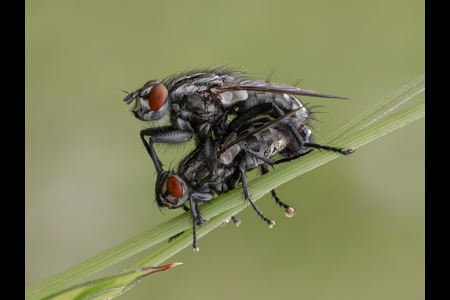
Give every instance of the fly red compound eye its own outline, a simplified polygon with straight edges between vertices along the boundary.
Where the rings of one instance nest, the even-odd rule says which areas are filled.
[[[160,84],[155,86],[150,91],[148,100],[150,108],[154,111],[158,111],[164,104],[167,98],[167,90],[165,86]]]
[[[150,80],[143,85],[146,86],[152,83],[157,82],[159,81],[157,80]]]
[[[170,176],[167,181],[167,189],[170,195],[176,198],[180,198],[183,194],[183,189],[181,184],[179,180],[174,176]]]

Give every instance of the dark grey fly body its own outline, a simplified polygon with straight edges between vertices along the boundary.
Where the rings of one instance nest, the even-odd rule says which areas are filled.
[[[292,160],[311,152],[297,142],[287,128],[288,121],[291,116],[301,112],[303,108],[299,108],[274,120],[264,117],[244,122],[241,117],[236,118],[242,123],[236,131],[231,132],[224,138],[218,139],[214,145],[218,161],[217,169],[213,173],[208,169],[207,164],[208,154],[201,144],[181,161],[176,172],[170,171],[161,173],[161,178],[157,182],[155,193],[156,201],[160,207],[166,207],[170,209],[176,209],[182,207],[186,210],[190,209],[193,217],[194,240],[193,249],[198,251],[196,233],[197,223],[201,225],[205,223],[201,216],[199,206],[202,203],[208,202],[214,198],[214,193],[219,195],[235,188],[241,183],[245,197],[250,203],[259,216],[272,228],[275,222],[267,218],[254,203],[248,190],[245,173],[260,166],[264,174],[268,172],[267,164],[272,165],[282,162]],[[294,209],[280,201],[276,195],[275,191],[271,191],[278,204],[286,209],[285,214],[289,217],[293,216]],[[281,154],[286,156],[287,151],[293,151],[297,156],[287,157],[277,162],[271,159],[274,155]],[[333,151],[348,155],[354,149],[345,150],[329,147]],[[301,136],[304,141],[309,141],[309,131],[301,131]]]
[[[244,78],[240,72],[218,68],[217,69],[197,70],[171,76],[161,81],[153,80],[148,81],[143,87],[129,94],[123,100],[128,104],[136,102],[132,111],[137,118],[144,121],[156,121],[168,116],[171,125],[144,129],[140,134],[145,147],[152,159],[158,173],[164,171],[154,148],[154,143],[164,143],[169,144],[180,143],[190,140],[195,134],[205,146],[208,170],[215,171],[217,167],[214,150],[214,137],[219,138],[224,136],[227,132],[235,130],[241,125],[242,121],[263,115],[275,117],[302,107],[302,103],[294,96],[306,96],[348,99],[343,97],[322,94],[279,83],[270,83],[263,80]],[[309,143],[302,136],[308,137],[311,133],[306,122],[308,115],[303,110],[290,116],[287,126],[299,143]],[[231,122],[229,129],[227,122],[229,115],[245,116],[240,121]],[[319,145],[310,143],[304,147],[320,148]],[[147,142],[146,137],[150,137]]]

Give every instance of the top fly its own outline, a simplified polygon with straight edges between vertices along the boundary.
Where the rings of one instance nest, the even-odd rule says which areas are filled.
[[[135,102],[132,111],[137,118],[144,121],[152,121],[159,120],[166,116],[169,117],[171,125],[144,129],[140,134],[146,149],[152,159],[158,174],[164,171],[152,143],[179,143],[187,141],[195,135],[205,144],[205,150],[207,154],[207,169],[214,172],[217,166],[213,137],[222,137],[228,130],[227,118],[230,114],[244,114],[249,118],[264,115],[275,117],[302,107],[302,103],[294,96],[310,96],[315,97],[348,99],[344,97],[323,94],[279,83],[271,83],[257,79],[245,79],[240,72],[217,68],[218,69],[196,70],[171,76],[160,81],[156,80],[151,80],[145,83],[143,87],[131,93],[122,100],[128,104]],[[301,130],[309,130],[305,125],[304,110],[288,119],[288,128],[293,134],[299,143],[303,143]],[[144,138],[149,136],[149,142]]]

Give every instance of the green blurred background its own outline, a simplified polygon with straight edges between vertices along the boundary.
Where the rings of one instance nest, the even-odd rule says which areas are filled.
[[[29,286],[163,222],[180,212],[166,211],[162,215],[154,203],[153,192],[155,170],[139,138],[139,132],[146,125],[133,117],[122,100],[125,95],[120,89],[131,91],[151,79],[159,79],[185,69],[227,64],[264,79],[271,70],[276,69],[271,81],[289,84],[301,79],[300,87],[351,98],[351,101],[310,98],[304,100],[320,106],[319,141],[364,111],[425,71],[424,1],[237,1],[26,1],[26,133],[25,286]],[[424,299],[425,190],[424,186],[425,122],[421,119],[361,148],[349,159],[341,157],[277,188],[278,197],[297,208],[297,215],[289,220],[268,195],[256,203],[266,215],[276,220],[276,226],[269,230],[249,207],[237,216],[244,222],[238,229],[231,225],[217,229],[200,240],[200,252],[194,253],[188,247],[167,262],[183,262],[183,266],[149,277],[120,299],[275,299],[287,298],[316,299]],[[153,252],[158,246],[107,269],[94,277],[117,273]],[[167,165],[176,163],[190,147],[174,147],[161,156]]]

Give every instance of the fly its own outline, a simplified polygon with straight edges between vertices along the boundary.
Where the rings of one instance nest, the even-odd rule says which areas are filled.
[[[268,172],[267,164],[274,165],[280,162],[289,161],[310,153],[312,149],[307,150],[303,145],[309,140],[309,133],[305,130],[300,131],[303,144],[298,143],[296,139],[292,139],[292,133],[286,127],[290,117],[302,111],[303,106],[281,116],[275,120],[264,117],[246,122],[238,119],[240,125],[237,131],[229,132],[226,138],[218,139],[214,145],[215,152],[218,157],[218,165],[215,172],[211,172],[207,166],[207,153],[201,144],[181,161],[176,172],[162,172],[160,180],[157,181],[155,195],[158,206],[173,209],[182,207],[186,210],[190,210],[193,218],[193,250],[198,251],[196,231],[197,223],[201,226],[205,223],[201,216],[199,205],[214,199],[214,193],[220,195],[242,184],[244,196],[264,222],[268,224],[270,228],[276,223],[272,220],[268,219],[258,208],[253,201],[249,192],[245,173],[260,166],[264,174]],[[285,214],[290,217],[294,212],[293,208],[283,203],[276,197],[276,193],[272,189],[272,194],[278,204],[286,209]],[[278,154],[286,155],[290,151],[296,152],[295,156],[287,157],[279,161],[275,161],[270,158]],[[352,153],[355,149],[350,149],[345,151],[339,148],[325,146],[330,150],[346,155]]]
[[[141,139],[154,164],[159,175],[163,172],[162,165],[154,148],[154,143],[180,143],[189,141],[195,134],[204,145],[207,155],[207,167],[209,171],[216,172],[217,164],[214,146],[214,137],[222,137],[229,131],[227,121],[229,115],[240,115],[245,117],[239,122],[230,123],[231,131],[235,131],[244,121],[258,116],[265,115],[276,117],[283,113],[287,113],[304,106],[295,96],[306,96],[347,99],[348,98],[323,94],[279,83],[271,83],[258,79],[254,80],[243,78],[241,73],[219,68],[210,70],[192,71],[171,76],[161,81],[155,80],[150,80],[141,88],[127,95],[123,100],[128,104],[136,102],[132,111],[136,118],[145,121],[156,121],[168,116],[171,125],[144,129],[140,133]],[[308,115],[303,111],[299,111],[296,115],[292,115],[288,120],[287,127],[299,143],[303,143],[302,136],[309,136],[311,132],[305,123]],[[316,144],[309,144],[304,147],[321,148]]]

